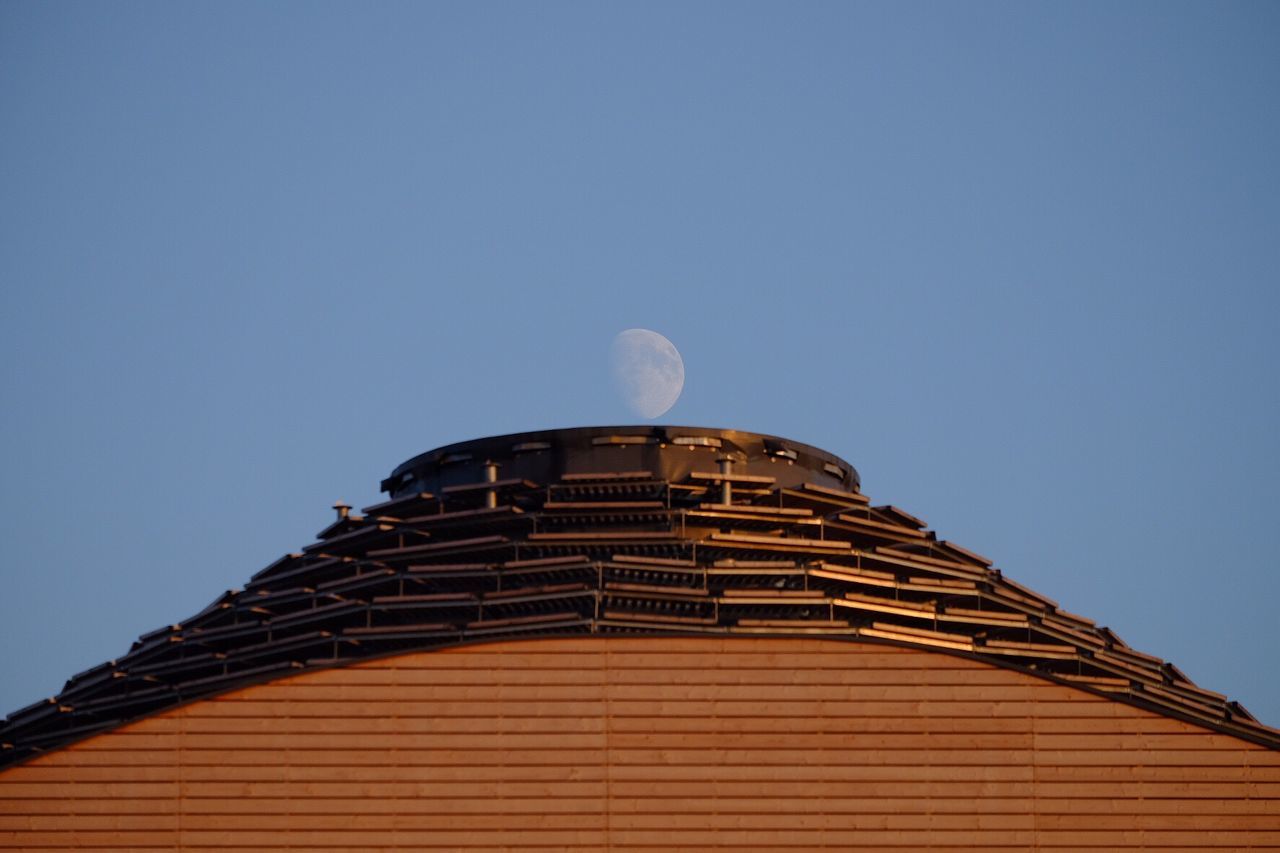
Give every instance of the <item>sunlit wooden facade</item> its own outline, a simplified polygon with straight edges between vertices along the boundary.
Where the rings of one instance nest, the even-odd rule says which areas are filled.
[[[871,506],[848,463],[801,444],[729,431],[615,428],[520,435],[458,445],[410,460],[383,483],[392,499],[353,517],[344,507],[316,544],[276,562],[193,618],[142,637],[127,656],[74,677],[58,697],[15,713],[0,731],[0,849],[487,850],[709,850],[1280,849],[1280,736],[1225,698],[1194,686],[1179,671],[1003,576],[982,557],[938,539],[902,509]]]

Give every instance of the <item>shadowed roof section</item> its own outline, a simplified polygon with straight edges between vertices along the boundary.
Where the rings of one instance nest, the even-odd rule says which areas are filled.
[[[381,485],[389,499],[353,515],[344,505],[314,543],[279,559],[187,620],[145,634],[125,655],[72,677],[59,695],[14,712],[0,727],[0,767],[180,704],[304,670],[411,651],[527,636],[642,634],[813,636],[941,650],[1032,673],[1280,750],[1280,734],[1222,695],[1195,686],[1173,665],[1130,648],[1115,633],[1008,579],[985,558],[938,537],[905,509],[871,505],[851,464],[816,448],[770,435],[704,428],[640,426],[564,429],[485,438],[432,450],[399,465]]]

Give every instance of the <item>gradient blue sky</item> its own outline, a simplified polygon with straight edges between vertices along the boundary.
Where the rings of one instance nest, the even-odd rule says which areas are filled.
[[[1280,509],[1280,5],[1273,3],[6,3],[0,4],[0,539],[0,715],[56,692],[69,675],[123,653],[138,634],[187,617],[329,523],[335,498],[367,506],[395,463],[445,442],[525,429],[633,421],[608,385],[607,346],[620,329],[660,330],[684,353],[686,391],[663,422],[760,430],[821,446],[858,466],[868,495],[923,516],[942,536],[993,558],[1004,571],[1280,725],[1276,622],[1280,569],[1275,540]]]

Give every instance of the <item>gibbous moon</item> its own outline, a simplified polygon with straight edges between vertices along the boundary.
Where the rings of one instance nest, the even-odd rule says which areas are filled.
[[[657,418],[669,410],[681,395],[685,375],[683,361],[676,347],[664,336],[651,330],[635,328],[622,331],[614,338],[611,348],[611,367],[615,386],[626,405],[635,413],[647,419]]]

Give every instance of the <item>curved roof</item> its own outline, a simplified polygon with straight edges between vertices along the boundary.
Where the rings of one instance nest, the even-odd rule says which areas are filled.
[[[739,431],[647,426],[582,428],[502,436],[452,445],[408,460],[382,484],[390,499],[353,515],[345,505],[313,544],[274,562],[194,616],[139,637],[127,654],[72,677],[59,695],[14,712],[0,727],[1,766],[179,704],[309,668],[335,666],[370,657],[517,636],[632,633],[823,636],[942,650],[1029,672],[1279,749],[1280,735],[1221,694],[1199,688],[1171,664],[1130,648],[1115,633],[1008,579],[985,558],[937,537],[921,520],[894,506],[875,506],[858,491],[858,472],[837,457],[789,440]]]

